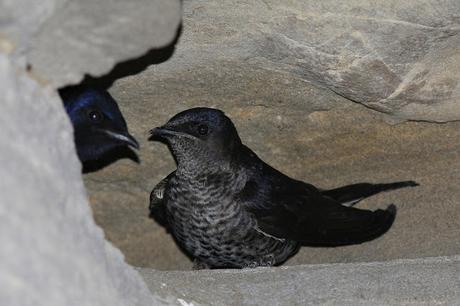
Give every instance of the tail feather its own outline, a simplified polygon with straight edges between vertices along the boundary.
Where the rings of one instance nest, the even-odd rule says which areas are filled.
[[[399,182],[381,184],[361,183],[340,187],[335,189],[320,191],[323,195],[332,199],[344,205],[352,206],[361,200],[365,198],[369,197],[378,193],[402,188],[419,186],[419,184],[414,181],[403,181]]]

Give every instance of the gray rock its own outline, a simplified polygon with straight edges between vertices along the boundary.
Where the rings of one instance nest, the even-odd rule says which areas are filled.
[[[71,128],[53,88],[79,81],[85,73],[102,75],[117,62],[170,43],[179,22],[179,1],[88,1],[52,0],[39,2],[3,0],[0,4],[0,54],[0,75],[0,162],[0,272],[0,305],[135,305],[168,304],[185,305],[238,303],[243,304],[325,304],[344,305],[458,304],[459,244],[458,177],[460,122],[441,125],[413,122],[391,126],[385,122],[404,119],[439,121],[459,119],[458,94],[459,1],[392,1],[368,3],[356,0],[341,4],[334,1],[184,1],[184,30],[174,57],[162,65],[150,67],[141,74],[119,80],[111,90],[123,111],[133,134],[142,141],[141,166],[125,159],[84,179],[93,211],[89,209],[72,140]],[[380,182],[415,178],[422,186],[373,197],[359,206],[373,209],[395,203],[399,212],[393,228],[383,237],[367,244],[334,249],[305,248],[284,267],[237,271],[162,272],[155,270],[142,270],[153,295],[133,268],[124,263],[122,254],[109,243],[91,218],[104,228],[105,237],[122,251],[130,264],[161,269],[189,270],[191,263],[177,248],[170,237],[147,216],[148,194],[152,187],[175,167],[165,146],[146,143],[147,131],[184,108],[201,105],[223,108],[234,120],[245,142],[270,164],[290,175],[325,188],[361,181]],[[452,257],[375,263],[355,263],[442,255]],[[388,117],[352,103],[350,99],[393,116]],[[313,263],[341,263],[325,265],[304,265]]]
[[[22,0],[18,2],[5,0],[0,5],[0,20],[4,34],[0,36],[1,45],[6,46],[17,60],[24,66],[29,62],[36,77],[44,82],[50,82],[55,88],[81,81],[84,74],[99,76],[109,71],[118,61],[142,55],[149,49],[162,47],[171,42],[175,35],[180,21],[180,1],[176,0],[94,1],[89,0],[75,1],[63,0],[39,1],[41,2]]]
[[[81,179],[80,165],[75,153],[71,127],[59,98],[51,88],[42,88],[26,74],[11,64],[9,59],[0,54],[0,98],[2,110],[0,114],[0,161],[2,165],[0,169],[0,262],[0,305],[47,305],[149,305],[162,302],[152,297],[139,275],[132,267],[126,265],[120,252],[104,239],[103,231],[95,225]]]
[[[45,1],[17,0],[2,0],[0,3],[0,22],[1,26],[0,41],[0,52],[11,54],[16,60],[16,62],[20,62],[24,68],[26,64],[26,55],[33,46],[32,42],[32,38],[39,33],[44,24],[58,11],[60,7],[64,6],[67,0],[49,0]]]
[[[460,104],[456,103],[460,95],[460,69],[459,65],[460,33],[460,2],[456,0],[390,1],[348,1],[339,3],[333,0],[319,1],[284,1],[266,0],[245,2],[231,1],[192,1],[184,1],[184,36],[180,41],[185,51],[182,66],[195,62],[212,61],[223,58],[254,64],[270,71],[285,71],[299,76],[305,80],[327,88],[349,99],[402,119],[437,121],[441,122],[460,119]]]
[[[341,305],[345,306],[368,305],[458,305],[460,301],[460,294],[458,289],[460,285],[460,256],[409,260],[400,260],[387,262],[371,263],[299,266],[301,267],[260,268],[249,270],[225,270],[182,272],[164,272],[142,269],[141,273],[152,291],[159,296],[177,296],[175,305],[321,305]]]

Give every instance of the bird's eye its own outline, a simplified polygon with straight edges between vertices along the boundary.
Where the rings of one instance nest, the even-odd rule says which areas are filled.
[[[103,116],[99,111],[92,111],[88,113],[88,115],[90,119],[91,120],[97,122],[102,120]]]
[[[204,124],[200,124],[198,127],[198,133],[203,136],[207,134],[208,132],[208,126]]]

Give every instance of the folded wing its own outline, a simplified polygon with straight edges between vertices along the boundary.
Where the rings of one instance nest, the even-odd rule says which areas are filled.
[[[249,171],[247,185],[239,195],[244,207],[256,217],[259,229],[275,237],[295,240],[300,242],[304,245],[319,246],[335,246],[357,244],[372,240],[384,234],[392,226],[396,213],[396,207],[392,204],[385,210],[380,209],[373,211],[344,206],[338,201],[333,198],[322,193],[323,192],[312,185],[292,179],[266,164],[247,148],[244,163]]]

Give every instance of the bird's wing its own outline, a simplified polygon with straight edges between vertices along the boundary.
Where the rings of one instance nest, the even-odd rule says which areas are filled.
[[[149,204],[150,215],[154,220],[164,227],[168,228],[168,224],[166,214],[166,210],[164,197],[167,186],[170,179],[175,173],[175,170],[157,184],[153,189],[150,195],[150,206]]]
[[[258,224],[258,228],[264,232],[275,237],[296,240],[305,245],[328,246],[336,246],[360,243],[371,240],[385,233],[391,226],[395,218],[396,210],[392,204],[387,210],[380,210],[372,211],[343,206],[332,198],[324,196],[321,191],[311,185],[290,178],[261,161],[253,152],[244,162],[248,167],[248,179],[245,186],[238,196],[246,209],[255,215]]]

